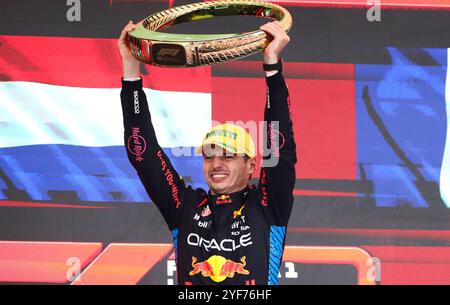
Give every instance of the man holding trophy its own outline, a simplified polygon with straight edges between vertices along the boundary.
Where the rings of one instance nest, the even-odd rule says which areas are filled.
[[[156,17],[167,19],[160,20],[149,18],[136,25],[130,21],[124,28],[117,43],[123,66],[121,99],[124,119],[124,138],[128,156],[149,196],[161,212],[172,234],[176,258],[178,284],[190,285],[207,284],[229,284],[252,285],[278,284],[278,275],[285,243],[286,229],[293,205],[293,191],[295,180],[296,146],[294,140],[290,110],[288,89],[282,74],[282,64],[280,54],[289,41],[285,26],[286,17],[276,5],[267,5],[263,2],[230,0],[190,5],[166,11]],[[213,127],[206,135],[199,149],[203,157],[203,173],[210,190],[195,189],[185,184],[158,143],[152,123],[150,113],[139,72],[140,61],[161,66],[177,66],[190,67],[208,64],[214,64],[243,57],[261,50],[263,54],[267,88],[267,99],[265,107],[264,120],[268,122],[267,141],[273,158],[278,158],[275,166],[263,162],[258,186],[248,185],[256,167],[256,149],[252,138],[246,130],[234,124],[223,124]],[[203,41],[197,37],[191,41],[176,39],[154,31],[166,26],[179,17],[180,22],[193,20],[196,13],[202,16],[236,14],[270,17],[278,20],[264,24],[257,32],[245,36],[235,37],[223,35],[215,40],[205,36]],[[280,146],[273,142],[274,134],[284,138]],[[160,54],[176,55],[172,61]],[[224,4],[232,3],[235,7]],[[167,41],[161,42],[162,37]]]

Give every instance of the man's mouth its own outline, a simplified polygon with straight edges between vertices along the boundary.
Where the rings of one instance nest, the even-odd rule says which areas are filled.
[[[217,183],[220,182],[224,181],[229,175],[228,173],[222,172],[218,172],[216,173],[212,173],[210,174],[210,178],[212,181]]]

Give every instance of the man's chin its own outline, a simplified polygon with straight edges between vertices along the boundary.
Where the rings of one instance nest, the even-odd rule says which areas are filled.
[[[211,191],[215,194],[227,194],[227,190],[230,189],[226,186],[225,186],[218,184],[209,184],[209,187]]]

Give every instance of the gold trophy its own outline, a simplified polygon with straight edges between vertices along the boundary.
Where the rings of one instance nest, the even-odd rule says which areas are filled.
[[[285,31],[289,31],[292,25],[292,17],[286,9],[278,5],[262,1],[242,0],[224,0],[216,1],[195,3],[171,8],[154,14],[144,19],[135,30],[129,32],[129,38],[132,54],[139,60],[148,64],[164,67],[191,67],[216,64],[242,58],[263,50],[270,42],[265,32],[261,30],[242,33],[224,34],[174,34],[158,32],[157,31],[179,23],[222,16],[237,15],[246,15],[269,18],[278,20]]]

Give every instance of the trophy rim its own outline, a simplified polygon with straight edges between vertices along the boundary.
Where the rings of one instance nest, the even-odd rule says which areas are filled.
[[[164,44],[166,47],[183,48],[186,55],[177,66],[182,67],[190,67],[215,64],[238,59],[249,56],[262,50],[269,42],[268,35],[261,30],[239,33],[211,34],[190,34],[164,33],[157,30],[169,27],[174,24],[231,15],[252,16],[278,20],[284,30],[288,32],[292,26],[292,17],[288,11],[279,5],[264,1],[242,0],[216,0],[218,1],[199,2],[175,7],[155,13],[143,19],[136,28],[128,33],[128,37],[133,55],[140,61],[157,66],[175,66],[171,63],[166,65],[163,60],[154,60],[155,55],[152,51],[152,46]],[[185,16],[184,20],[179,18]]]

